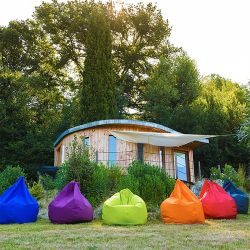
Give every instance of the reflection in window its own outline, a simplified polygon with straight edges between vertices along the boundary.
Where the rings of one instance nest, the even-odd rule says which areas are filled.
[[[61,163],[64,163],[65,159],[65,147],[66,146],[62,145],[61,156]]]
[[[116,137],[115,137],[112,135],[110,135],[109,138],[109,148],[108,152],[109,150],[108,159],[108,166],[112,166],[112,165],[116,164],[116,153],[117,155],[116,148]]]
[[[160,147],[159,152],[159,165],[161,169],[165,169],[165,160],[164,147]]]
[[[174,158],[176,173],[176,178],[177,178],[181,180],[188,181],[188,175],[187,154],[183,152],[174,152]]]

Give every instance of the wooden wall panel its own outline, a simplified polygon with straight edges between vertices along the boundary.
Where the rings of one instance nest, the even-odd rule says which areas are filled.
[[[175,177],[175,172],[174,161],[173,150],[170,148],[165,148],[165,159],[166,171],[170,176]]]
[[[160,148],[157,146],[152,145],[148,144],[144,144],[144,160],[146,163],[154,165],[160,167]]]
[[[190,180],[191,182],[195,182],[194,167],[193,154],[193,150],[189,150],[189,161],[190,175]]]

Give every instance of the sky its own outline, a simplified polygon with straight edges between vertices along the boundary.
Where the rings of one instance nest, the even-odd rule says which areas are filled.
[[[214,73],[242,84],[247,84],[250,80],[250,0],[150,0],[152,1],[144,0],[125,0],[123,1],[129,3],[144,2],[146,3],[151,2],[156,3],[159,9],[161,9],[164,18],[168,20],[172,30],[170,40],[175,46],[182,47],[196,63],[201,75],[205,76]],[[19,20],[31,17],[35,7],[42,3],[42,0],[0,0],[0,25],[7,25],[10,20],[17,19]],[[45,0],[45,2],[50,2],[50,0]]]

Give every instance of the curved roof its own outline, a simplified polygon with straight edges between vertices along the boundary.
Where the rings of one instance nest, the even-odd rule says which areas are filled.
[[[166,132],[171,133],[180,133],[178,132],[165,126],[151,122],[141,121],[137,120],[119,119],[112,119],[108,120],[101,120],[93,122],[91,122],[81,125],[71,128],[63,132],[57,139],[54,143],[54,147],[66,136],[69,134],[82,130],[94,127],[105,125],[121,124],[122,125],[137,125],[142,126],[155,128],[160,129]],[[208,140],[206,139],[202,140],[198,140],[204,143],[208,143]]]

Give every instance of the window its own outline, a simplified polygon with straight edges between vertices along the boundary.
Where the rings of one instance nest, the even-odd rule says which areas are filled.
[[[112,165],[116,164],[116,153],[117,155],[116,148],[116,137],[115,137],[112,135],[110,135],[109,138],[109,143],[108,147],[109,145],[108,161],[108,166],[112,166]]]
[[[143,146],[145,146],[141,143],[138,143],[137,146],[137,153],[138,151],[137,156],[137,160],[143,162]]]
[[[165,154],[164,147],[160,147],[159,152],[159,165],[161,169],[165,169]]]
[[[189,177],[188,166],[188,158],[187,153],[183,152],[174,152],[174,160],[176,172],[176,178],[177,178],[184,181],[188,181]]]
[[[65,159],[65,147],[66,146],[62,145],[61,156],[61,163],[64,163]]]
[[[83,143],[84,147],[85,145],[89,147],[90,146],[90,142],[89,137],[84,137],[83,139]]]

